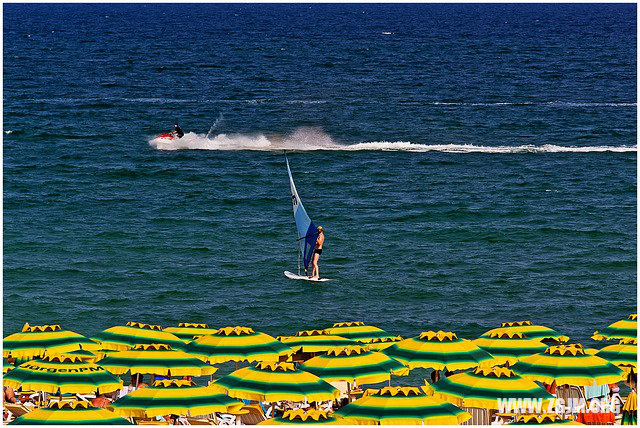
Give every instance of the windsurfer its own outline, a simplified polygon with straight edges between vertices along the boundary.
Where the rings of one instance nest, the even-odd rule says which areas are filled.
[[[318,226],[317,231],[318,229],[318,236],[316,240],[313,252],[312,265],[312,272],[309,278],[314,279],[319,279],[319,267],[318,265],[319,259],[322,253],[322,249],[323,245],[325,239],[322,226]]]

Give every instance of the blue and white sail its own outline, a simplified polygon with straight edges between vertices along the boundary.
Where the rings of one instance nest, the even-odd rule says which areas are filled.
[[[298,241],[304,267],[306,272],[312,256],[318,234],[317,228],[313,223],[304,208],[295,186],[289,165],[288,159],[285,153],[285,158],[290,181],[294,217],[297,229]]]

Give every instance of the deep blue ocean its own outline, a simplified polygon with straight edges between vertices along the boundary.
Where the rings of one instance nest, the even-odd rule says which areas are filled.
[[[170,326],[182,321],[205,322],[214,327],[244,324],[273,335],[331,326],[332,322],[359,320],[408,337],[430,329],[451,330],[472,339],[503,321],[528,320],[552,327],[589,347],[591,333],[636,311],[637,232],[637,83],[636,5],[330,4],[263,5],[259,4],[4,4],[3,145],[4,152],[3,331],[5,336],[29,324],[55,323],[87,335],[131,320]],[[286,279],[282,271],[297,269],[296,234],[282,148],[286,148],[300,195],[313,221],[327,233],[320,274],[333,280],[319,285]],[[164,144],[153,137],[169,130],[177,119],[188,134],[180,141]]]

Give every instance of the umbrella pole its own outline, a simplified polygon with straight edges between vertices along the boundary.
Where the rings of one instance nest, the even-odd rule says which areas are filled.
[[[236,370],[240,369],[239,368],[239,363],[237,360],[235,363]]]

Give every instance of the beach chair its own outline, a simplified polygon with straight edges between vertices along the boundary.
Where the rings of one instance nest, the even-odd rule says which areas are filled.
[[[242,410],[247,412],[243,414],[238,415],[238,418],[241,424],[248,425],[256,425],[261,422],[267,419],[266,415],[262,408],[259,404],[252,404],[243,406]]]
[[[28,407],[21,403],[16,403],[16,404],[4,402],[4,408],[9,411],[12,415],[13,416],[12,420],[30,412],[32,409],[28,408]]]
[[[488,409],[479,408],[471,407],[460,407],[465,411],[471,414],[472,418],[464,422],[460,425],[491,425],[491,420]]]
[[[216,425],[213,420],[206,418],[200,418],[186,417],[187,421],[189,425]]]
[[[561,385],[557,387],[556,393],[556,397],[560,399],[564,400],[565,406],[570,403],[584,403],[585,407],[587,403],[583,390],[579,386],[566,385]],[[570,417],[574,420],[576,415],[580,412],[580,409],[572,405],[570,411],[571,409]],[[565,410],[565,419],[568,413]]]

